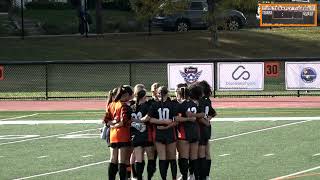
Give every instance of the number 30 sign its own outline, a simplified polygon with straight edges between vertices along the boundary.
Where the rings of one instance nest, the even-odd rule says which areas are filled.
[[[4,67],[2,66],[0,66],[0,80],[3,80],[4,78]]]
[[[280,65],[280,63],[278,62],[266,62],[264,63],[265,69],[265,77],[279,77]]]

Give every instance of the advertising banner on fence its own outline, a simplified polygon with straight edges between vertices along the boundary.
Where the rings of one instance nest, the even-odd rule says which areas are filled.
[[[213,87],[214,83],[214,67],[213,63],[178,63],[176,64],[168,64],[168,86],[169,90],[173,90],[172,91],[176,89],[177,84],[181,83],[185,83],[190,84],[194,82],[205,80],[208,82],[211,87]]]
[[[318,62],[286,62],[285,67],[286,90],[320,90],[320,76],[319,78],[320,72],[320,61]]]
[[[242,63],[218,63],[218,90],[225,91],[236,91],[240,90],[251,91],[262,91],[264,88],[264,63],[262,62],[244,62]]]

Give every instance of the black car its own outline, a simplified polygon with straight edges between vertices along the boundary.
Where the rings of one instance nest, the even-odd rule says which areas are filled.
[[[208,6],[206,1],[202,0],[192,0],[189,4],[187,10],[182,12],[171,15],[159,15],[153,18],[152,23],[153,27],[159,27],[165,30],[187,31],[190,29],[203,28],[207,28],[208,24],[206,18],[208,11]],[[246,18],[242,12],[235,10],[226,10],[221,12],[217,17],[219,27],[222,27],[229,30],[234,31],[238,30],[247,24]]]

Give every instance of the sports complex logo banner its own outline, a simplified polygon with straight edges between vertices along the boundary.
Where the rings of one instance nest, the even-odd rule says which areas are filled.
[[[179,63],[175,64],[168,64],[168,86],[169,90],[175,90],[178,83],[185,83],[190,84],[199,81],[206,80],[212,88],[214,84],[214,67],[213,63]]]
[[[289,90],[319,90],[320,88],[320,76],[319,78],[320,72],[320,62],[286,62],[285,65],[285,73],[286,89]]]
[[[246,62],[242,63],[218,63],[218,90],[225,91],[236,91],[240,90],[251,91],[256,91],[263,90],[264,88],[264,63],[262,62]]]

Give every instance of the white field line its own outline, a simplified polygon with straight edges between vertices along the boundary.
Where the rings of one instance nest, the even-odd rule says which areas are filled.
[[[36,157],[39,159],[45,158],[49,156],[38,156],[40,157]]]
[[[270,180],[278,180],[285,179],[289,177],[295,176],[301,174],[312,171],[319,169],[320,169],[320,166],[319,166],[309,169],[298,172],[291,174],[279,177],[277,177]]]
[[[229,156],[231,154],[223,154],[218,156],[221,156],[219,157]]]
[[[82,158],[92,157],[94,155],[85,155],[81,157],[84,157]]]
[[[274,154],[265,154],[264,157],[274,156]]]
[[[89,164],[76,167],[67,169],[63,169],[63,170],[56,171],[40,174],[35,175],[31,176],[18,178],[12,180],[20,180],[29,179],[37,177],[45,176],[53,174],[58,174],[58,173],[70,171],[79,169],[92,166],[102,164],[109,162],[110,161],[100,161],[102,162],[98,162]]]
[[[41,112],[37,114],[42,115],[66,115],[81,114],[105,114],[105,112],[103,111],[99,111],[91,112],[93,111],[88,112],[82,111],[84,112],[47,112],[49,113]]]
[[[245,118],[213,118],[209,121],[213,122],[217,122],[222,121],[222,122],[229,121],[241,122],[250,121],[294,121],[311,120],[320,120],[320,117],[249,117]]]
[[[8,142],[4,143],[0,143],[0,147],[2,145],[13,144],[23,142],[30,141],[34,140],[45,139],[53,137],[65,136],[66,135],[75,134],[83,132],[93,131],[94,130],[98,130],[96,127],[95,129],[91,129],[79,131],[77,131],[66,133],[59,134],[46,136],[43,137],[33,138],[21,140]]]
[[[6,121],[0,122],[0,125],[30,125],[47,124],[101,124],[102,122],[102,120],[24,120],[22,121]]]
[[[313,157],[318,156],[320,156],[320,153],[316,153],[318,154],[314,154]]]
[[[10,120],[19,119],[27,117],[35,116],[39,114],[40,113],[33,113],[35,114],[21,116],[12,117],[10,118],[0,119],[0,121]]]
[[[102,120],[24,120],[22,121],[0,121],[0,125],[21,125],[50,124],[101,124]],[[320,120],[320,117],[250,117],[246,118],[214,118],[209,121],[214,122],[237,122],[256,121],[293,121],[312,120]]]
[[[301,121],[297,122],[289,123],[282,125],[271,127],[263,129],[251,131],[243,133],[233,135],[219,138],[213,139],[208,140],[210,141],[217,141],[221,140],[228,139],[241,136],[249,134],[253,134],[254,133],[266,131],[279,128],[289,126],[303,123],[311,121],[312,120],[307,120],[305,121]]]

